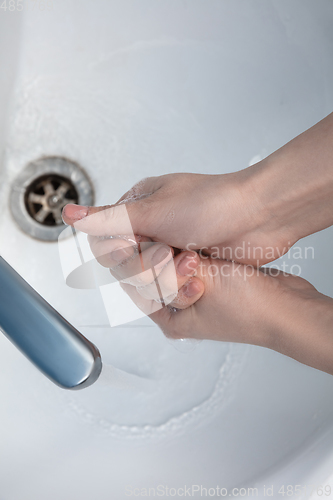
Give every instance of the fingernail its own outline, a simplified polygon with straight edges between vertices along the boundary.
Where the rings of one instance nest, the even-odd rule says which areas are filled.
[[[130,247],[122,247],[115,250],[111,252],[111,259],[117,262],[121,262],[125,260],[133,255],[133,247],[129,246]]]
[[[167,247],[160,247],[153,255],[151,260],[154,267],[156,266],[160,266],[164,265],[167,261],[168,260],[170,260],[171,254],[171,249]]]
[[[184,295],[189,298],[194,296],[198,294],[200,291],[200,290],[196,282],[191,282],[191,281],[184,285],[184,286],[182,290]]]
[[[198,266],[198,260],[193,257],[193,255],[185,255],[179,262],[177,268],[178,274],[184,276],[192,274]]]
[[[63,211],[66,217],[73,219],[77,221],[82,219],[86,217],[88,214],[89,207],[78,205],[73,204],[69,204],[65,206]]]

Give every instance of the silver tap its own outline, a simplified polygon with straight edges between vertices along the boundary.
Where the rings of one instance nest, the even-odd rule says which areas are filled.
[[[98,378],[102,369],[102,361],[98,349],[68,322],[25,281],[0,255],[0,329],[21,352],[54,383],[65,389],[81,389],[93,384]]]

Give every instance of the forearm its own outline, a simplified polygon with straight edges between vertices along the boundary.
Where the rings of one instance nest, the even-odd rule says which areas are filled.
[[[300,135],[265,159],[248,169],[250,176],[250,188],[259,201],[258,209],[265,213],[267,230],[272,231],[284,231],[292,235],[296,235],[298,239],[333,225],[333,112],[313,127]]]
[[[300,362],[333,375],[333,299],[318,293],[315,297],[307,296],[298,297],[294,300],[286,299],[284,305],[280,304],[280,309],[278,319],[275,324],[275,333],[270,338],[265,346],[283,354],[293,358]]]

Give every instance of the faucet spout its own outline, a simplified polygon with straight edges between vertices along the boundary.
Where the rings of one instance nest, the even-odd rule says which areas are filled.
[[[17,348],[45,375],[56,384],[65,389],[82,389],[94,383],[98,378],[102,369],[102,363],[100,354],[97,348],[67,321],[24,280],[0,255],[0,329]]]

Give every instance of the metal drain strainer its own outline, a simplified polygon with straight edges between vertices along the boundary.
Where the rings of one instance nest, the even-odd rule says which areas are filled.
[[[30,216],[39,223],[50,226],[55,226],[63,224],[61,215],[63,207],[68,203],[78,203],[78,194],[73,184],[67,179],[58,175],[45,175],[36,179],[27,189],[25,195],[25,205]]]
[[[94,205],[94,192],[90,179],[80,166],[74,162],[60,157],[46,157],[29,163],[16,179],[13,184],[10,199],[10,206],[13,217],[23,231],[35,238],[46,241],[56,241],[64,226],[61,215],[63,207],[68,203],[78,203],[84,205]]]

